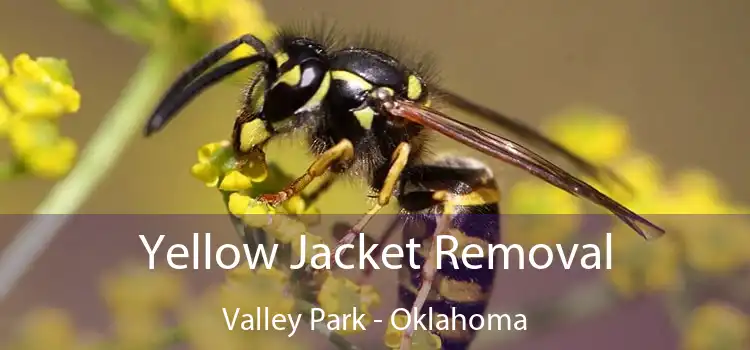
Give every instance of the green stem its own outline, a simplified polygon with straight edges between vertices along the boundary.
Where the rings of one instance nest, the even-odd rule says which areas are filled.
[[[14,241],[0,254],[0,300],[4,299],[40,253],[44,250],[68,219],[70,214],[76,213],[85,201],[105,178],[127,145],[140,131],[153,103],[170,76],[170,65],[172,56],[163,51],[156,50],[145,57],[114,107],[110,111],[82,153],[76,165],[65,179],[57,183],[40,205],[36,208],[34,217],[16,236]]]

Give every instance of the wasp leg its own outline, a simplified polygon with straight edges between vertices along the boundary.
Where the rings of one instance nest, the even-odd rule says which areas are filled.
[[[262,195],[260,199],[272,205],[277,205],[291,197],[300,193],[315,179],[323,175],[337,162],[348,162],[352,160],[354,155],[354,149],[352,144],[349,140],[345,139],[337,144],[320,155],[316,159],[309,167],[306,173],[295,180],[283,190],[277,193]]]
[[[359,219],[357,223],[348,231],[346,235],[337,242],[336,248],[344,244],[348,244],[353,242],[357,235],[380,210],[389,203],[402,172],[406,168],[411,150],[411,146],[407,143],[401,143],[396,149],[393,154],[391,164],[382,187],[378,194],[377,203],[371,207],[363,217]]]
[[[311,191],[307,194],[303,194],[303,198],[307,206],[311,206],[318,201],[321,196],[325,194],[338,179],[339,175],[335,173],[327,172],[324,178],[318,187]]]
[[[429,251],[428,255],[422,268],[422,275],[421,283],[411,310],[412,315],[412,319],[417,319],[427,299],[430,294],[437,270],[437,237],[444,234],[448,234],[452,214],[446,213],[441,216],[438,222]],[[414,324],[410,322],[409,327],[404,331],[401,342],[400,350],[409,350],[412,342],[412,337],[415,330]]]

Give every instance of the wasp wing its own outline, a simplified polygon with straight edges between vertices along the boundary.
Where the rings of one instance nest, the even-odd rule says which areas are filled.
[[[664,230],[624,206],[536,153],[510,140],[452,118],[439,111],[415,103],[407,100],[397,99],[383,105],[386,111],[393,115],[427,127],[497,159],[504,161],[524,170],[549,183],[576,196],[582,197],[607,209],[645,238],[649,239],[656,238],[664,234]],[[642,228],[639,224],[645,225],[646,229]]]
[[[533,128],[517,120],[471,101],[451,91],[438,87],[432,87],[440,97],[440,101],[444,102],[451,106],[496,124],[501,127],[509,131],[530,144],[541,147],[552,152],[559,154],[587,175],[606,185],[605,178],[612,180],[624,188],[632,194],[632,187],[623,179],[609,169],[595,165],[572,152],[565,147],[549,138]]]

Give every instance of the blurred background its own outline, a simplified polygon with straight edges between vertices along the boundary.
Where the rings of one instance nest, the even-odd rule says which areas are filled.
[[[535,125],[550,125],[550,119],[585,107],[627,123],[632,146],[654,158],[666,174],[677,174],[684,169],[701,169],[721,184],[723,201],[750,204],[748,146],[750,73],[746,58],[750,57],[749,24],[750,2],[738,0],[716,2],[695,0],[627,1],[516,1],[469,2],[413,0],[409,1],[382,0],[377,2],[324,0],[312,2],[279,0],[262,2],[268,21],[278,25],[319,17],[330,18],[346,33],[372,29],[409,42],[416,50],[433,53],[437,59],[441,84],[471,99]],[[195,150],[203,144],[227,138],[237,109],[241,80],[215,87],[192,104],[163,132],[148,141],[137,134],[103,180],[77,212],[89,214],[220,214],[225,212],[220,195],[198,184],[188,171],[195,160]],[[120,94],[149,48],[90,21],[86,21],[52,1],[29,0],[0,2],[0,51],[8,61],[20,53],[66,59],[81,97],[81,110],[60,120],[61,133],[72,137],[82,150]],[[31,306],[55,299],[53,290],[79,279],[91,284],[99,272],[90,270],[91,276],[71,272],[70,281],[49,280],[49,272],[33,272],[0,308],[4,324],[10,326]],[[45,198],[56,181],[21,178],[0,184],[0,214],[29,214]],[[592,317],[579,327],[565,326],[537,339],[506,346],[510,349],[552,349],[558,336],[568,338],[571,345],[586,341],[592,326],[606,321]],[[340,183],[320,206],[323,213],[352,214],[366,210],[367,204],[355,186]],[[109,255],[118,248],[111,240],[94,240],[84,248],[62,239],[54,241],[53,250],[92,258],[90,264],[100,264],[93,255]],[[617,342],[645,348],[678,348],[678,337],[662,339],[659,347],[638,342],[640,317],[626,317],[608,326],[612,334],[639,329],[628,338],[618,337]],[[292,174],[303,171],[311,158],[289,152],[277,162]],[[510,188],[520,174],[499,164],[495,168],[504,187]],[[72,298],[52,303],[85,314],[85,300]],[[626,310],[645,309],[641,317],[659,318],[646,312],[653,305],[648,300]],[[460,149],[453,141],[436,141],[437,149]],[[0,238],[3,246],[12,240],[15,230],[7,229]],[[651,333],[656,337],[669,322],[657,320]],[[485,349],[495,348],[490,335],[479,335]],[[49,263],[61,268],[68,261],[62,253]],[[586,148],[588,134],[581,132],[576,147]],[[175,59],[173,69],[178,72],[188,61]],[[606,344],[613,339],[605,336],[599,346],[620,349]],[[601,147],[595,135],[591,135],[591,147]],[[278,145],[269,149],[269,159],[274,161],[274,149],[281,150]],[[135,245],[131,255],[142,258]],[[121,243],[134,237],[112,239]]]

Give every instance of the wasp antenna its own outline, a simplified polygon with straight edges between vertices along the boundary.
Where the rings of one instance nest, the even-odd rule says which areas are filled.
[[[206,54],[194,64],[181,73],[179,77],[174,81],[166,92],[150,117],[144,129],[145,136],[149,136],[164,127],[184,105],[195,97],[198,93],[229,75],[251,64],[263,60],[270,66],[268,72],[276,72],[276,62],[264,43],[255,36],[247,34],[224,44]],[[213,65],[225,57],[233,50],[243,44],[247,45],[255,50],[257,54],[236,60],[225,64],[211,71],[205,78],[200,76]]]
[[[256,55],[237,59],[219,66],[208,73],[201,76],[178,93],[171,96],[170,100],[166,100],[160,106],[152,115],[145,128],[144,133],[148,136],[164,127],[169,120],[191,101],[206,89],[221,81],[226,77],[248,66],[263,60],[263,57]]]

